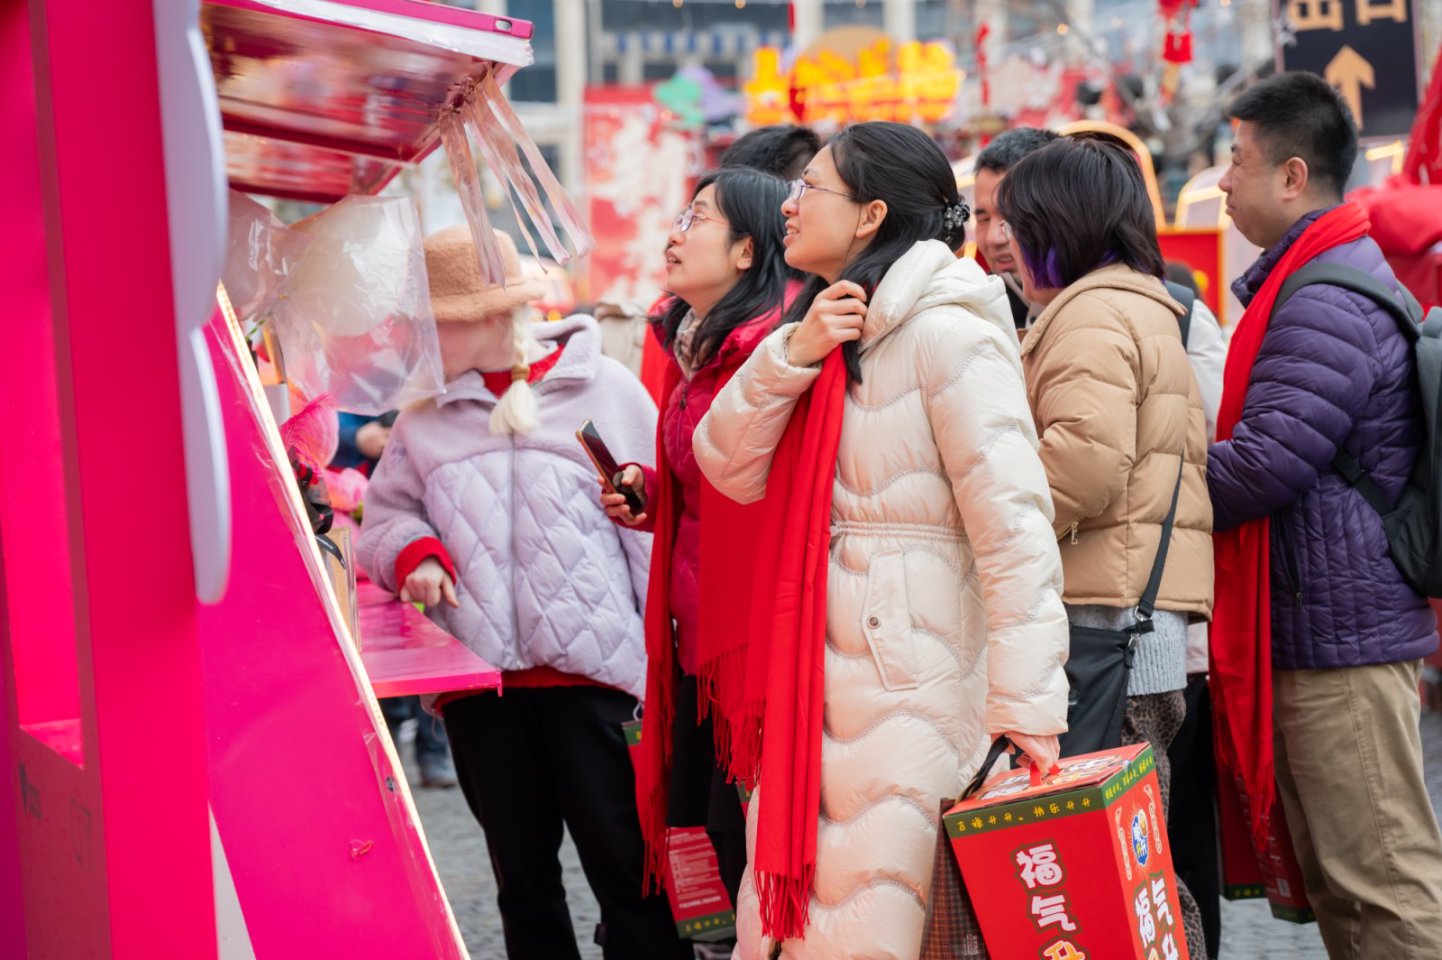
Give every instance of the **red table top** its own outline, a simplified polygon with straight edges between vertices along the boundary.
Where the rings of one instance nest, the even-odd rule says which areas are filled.
[[[376,696],[380,698],[454,691],[498,689],[501,684],[501,672],[429,620],[411,604],[403,603],[367,579],[357,583],[357,600],[362,658]]]

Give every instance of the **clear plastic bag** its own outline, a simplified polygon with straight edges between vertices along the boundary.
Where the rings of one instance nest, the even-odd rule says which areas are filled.
[[[290,228],[310,241],[271,312],[271,321],[280,339],[288,377],[308,398],[330,392],[340,410],[376,416],[443,392],[444,385],[440,354],[430,301],[421,230],[416,211],[410,199],[351,196]]]
[[[307,246],[307,238],[289,230],[268,209],[245,194],[231,189],[229,196],[229,218],[227,258],[222,279],[227,294],[239,320],[244,324],[264,313],[284,289],[286,280]]]

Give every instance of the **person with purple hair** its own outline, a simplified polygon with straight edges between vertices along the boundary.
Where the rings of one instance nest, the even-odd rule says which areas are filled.
[[[1212,511],[1206,483],[1207,428],[1201,395],[1182,342],[1178,320],[1186,311],[1167,293],[1153,210],[1138,165],[1124,146],[1107,138],[1079,137],[1059,140],[1022,158],[1001,182],[997,199],[1004,234],[1010,237],[1026,300],[1045,306],[1022,344],[1022,363],[1053,503],[1064,574],[1063,598],[1073,631],[1072,656],[1078,658],[1078,628],[1133,632],[1135,645],[1119,742],[1101,743],[1101,749],[1148,741],[1154,749],[1164,808],[1169,802],[1170,770],[1166,751],[1185,718],[1186,654],[1189,620],[1210,618],[1213,601]],[[1198,907],[1183,883],[1179,884],[1190,954],[1206,957]],[[1151,615],[1141,603],[1160,554],[1163,571]],[[1062,740],[1062,756],[1099,747],[1068,745],[1075,727]]]

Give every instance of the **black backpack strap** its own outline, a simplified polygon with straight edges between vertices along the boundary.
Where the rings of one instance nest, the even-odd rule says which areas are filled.
[[[1171,281],[1164,281],[1169,295],[1185,308],[1185,313],[1177,319],[1182,342],[1184,347],[1188,345],[1189,334],[1195,303],[1196,295],[1188,286]]]
[[[1163,522],[1160,541],[1150,576],[1136,609],[1137,623],[1129,632],[1146,633],[1152,630],[1151,622],[1160,588],[1170,544],[1170,539],[1173,531],[1185,465],[1185,458],[1181,457],[1179,464],[1178,476],[1169,510]]]
[[[1333,467],[1366,501],[1377,513],[1384,516],[1392,512],[1394,505],[1358,461],[1344,449],[1339,448],[1332,462]]]
[[[1312,261],[1290,275],[1284,283],[1273,306],[1273,316],[1293,294],[1303,287],[1316,284],[1335,286],[1358,294],[1370,299],[1394,318],[1409,342],[1416,342],[1420,337],[1420,324],[1423,312],[1417,301],[1405,287],[1393,287],[1362,270],[1342,264]]]
[[[1304,286],[1322,284],[1338,287],[1366,297],[1393,317],[1409,343],[1416,343],[1421,337],[1422,310],[1419,303],[1404,286],[1394,288],[1364,271],[1343,264],[1312,261],[1295,272],[1284,282],[1273,307],[1273,316],[1284,302]],[[1375,511],[1384,516],[1393,510],[1394,505],[1356,459],[1344,449],[1339,448],[1332,462],[1333,467],[1364,499]]]

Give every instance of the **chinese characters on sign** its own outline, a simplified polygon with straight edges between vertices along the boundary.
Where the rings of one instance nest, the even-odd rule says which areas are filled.
[[[745,84],[748,122],[756,126],[795,122],[811,124],[828,121],[841,124],[879,120],[936,123],[950,117],[964,77],[947,45],[914,41],[898,45],[883,37],[851,58],[827,50],[802,55],[789,72],[782,71],[781,50],[763,47],[755,52],[752,79]]]
[[[1295,43],[1284,51],[1287,68],[1318,73],[1340,91],[1350,106],[1363,136],[1407,135],[1418,104],[1418,79],[1415,40],[1407,0],[1286,0],[1286,18],[1295,34]]]
[[[1162,957],[1166,960],[1179,960],[1178,938],[1184,936],[1178,926],[1171,907],[1166,879],[1162,874],[1154,874],[1149,880],[1144,877],[1134,896],[1134,909],[1140,941],[1149,958],[1157,956],[1155,948],[1159,943]]]
[[[1030,898],[1030,913],[1039,930],[1056,926],[1056,933],[1076,933],[1079,927],[1070,913],[1064,888],[1065,872],[1053,843],[1045,843],[1023,848],[1015,853],[1014,858],[1020,879],[1028,891],[1034,893]],[[1041,951],[1046,960],[1086,960],[1087,955],[1070,939],[1060,937]]]

